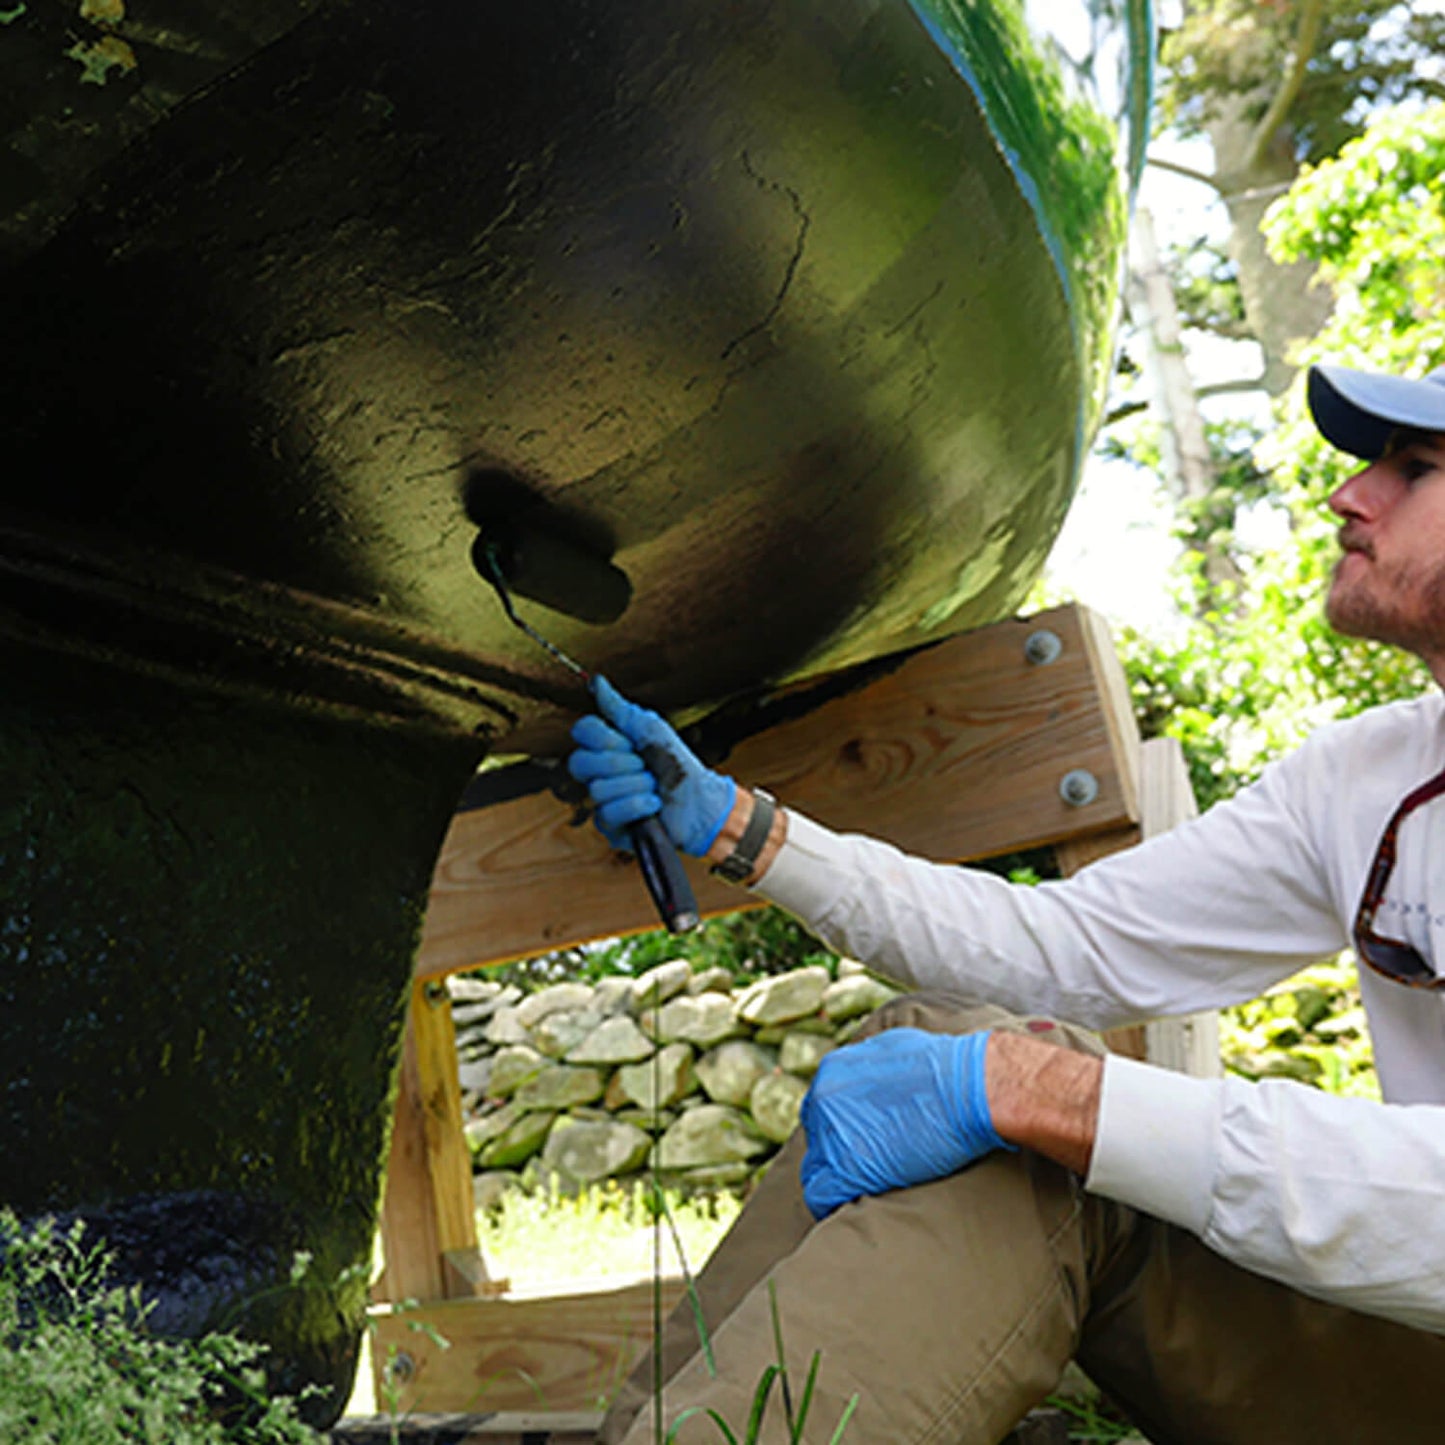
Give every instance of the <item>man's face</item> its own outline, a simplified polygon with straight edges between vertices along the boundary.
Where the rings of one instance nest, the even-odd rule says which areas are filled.
[[[1445,433],[1399,433],[1384,456],[1347,480],[1330,498],[1329,506],[1344,520],[1339,534],[1343,554],[1335,570],[1326,605],[1327,618],[1339,632],[1400,646],[1422,657],[1438,681],[1445,682]]]

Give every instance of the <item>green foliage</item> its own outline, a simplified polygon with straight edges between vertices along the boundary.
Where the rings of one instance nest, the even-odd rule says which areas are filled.
[[[1445,50],[1445,17],[1401,0],[1324,0],[1321,32],[1309,62],[1304,84],[1289,116],[1298,157],[1309,162],[1331,155],[1359,131],[1369,111],[1408,99],[1432,94],[1429,66],[1421,64]],[[1293,53],[1302,6],[1245,0],[1187,0],[1182,23],[1165,37],[1162,52],[1161,116],[1186,134],[1200,129],[1221,97],[1240,94],[1251,98],[1257,121],[1281,75],[1281,58]]]
[[[739,983],[818,963],[835,970],[837,957],[793,917],[770,905],[706,920],[698,929],[678,936],[659,929],[622,938],[571,948],[502,968],[488,968],[485,976],[529,988],[563,979],[595,980],[613,974],[637,975],[658,964],[684,958],[692,963],[695,971],[716,966],[726,968]]]
[[[1257,999],[1221,1014],[1221,1043],[1226,1068],[1248,1079],[1286,1078],[1338,1094],[1378,1099],[1380,1095],[1354,964],[1337,960],[1310,968]]]
[[[1122,1445],[1126,1442],[1140,1440],[1133,1424],[1093,1389],[1082,1396],[1062,1393],[1048,1397],[1048,1404],[1068,1416],[1069,1440],[1077,1445]]]
[[[1337,300],[1331,320],[1309,348],[1310,355],[1405,372],[1422,371],[1445,356],[1445,126],[1445,104],[1420,109],[1396,109],[1376,117],[1364,135],[1344,147],[1337,157],[1305,171],[1287,196],[1271,208],[1264,225],[1276,260],[1314,260],[1333,288]]]
[[[1254,779],[1270,760],[1294,749],[1321,724],[1393,699],[1416,695],[1431,684],[1418,661],[1401,652],[1336,634],[1325,621],[1321,606],[1335,547],[1327,535],[1309,540],[1296,525],[1291,549],[1251,562],[1241,593],[1227,611],[1215,606],[1182,620],[1176,631],[1160,639],[1124,628],[1118,642],[1144,736],[1175,736],[1183,747],[1199,806],[1204,809]],[[1186,575],[1186,591],[1201,596],[1206,589],[1196,570]]]
[[[108,1282],[111,1257],[101,1244],[85,1241],[82,1224],[62,1234],[50,1220],[25,1233],[12,1212],[0,1211],[0,1441],[29,1445],[315,1445],[319,1438],[297,1417],[295,1400],[267,1396],[263,1368],[264,1348],[221,1333],[175,1342],[149,1334],[139,1289],[125,1290]]]
[[[1170,245],[1164,264],[1173,284],[1175,300],[1183,325],[1229,339],[1247,339],[1249,335],[1236,265],[1219,245],[1201,236],[1187,245]]]

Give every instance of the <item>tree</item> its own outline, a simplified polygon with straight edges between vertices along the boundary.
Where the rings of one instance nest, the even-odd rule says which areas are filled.
[[[1180,23],[1165,35],[1160,109],[1168,125],[1208,140],[1213,162],[1208,169],[1188,173],[1223,199],[1229,218],[1228,254],[1247,327],[1264,352],[1261,382],[1271,395],[1282,395],[1293,374],[1292,348],[1318,331],[1329,309],[1328,296],[1315,286],[1315,263],[1304,254],[1288,259],[1269,253],[1260,226],[1267,208],[1293,183],[1302,165],[1321,162],[1359,133],[1369,113],[1405,100],[1445,98],[1445,89],[1428,61],[1445,51],[1445,16],[1395,0],[1185,0]]]
[[[1420,691],[1429,681],[1421,666],[1395,650],[1340,637],[1325,625],[1319,603],[1338,549],[1325,498],[1345,477],[1351,462],[1331,449],[1313,429],[1299,379],[1280,402],[1280,427],[1255,448],[1251,478],[1236,485],[1264,490],[1290,516],[1291,544],[1273,554],[1241,558],[1241,586],[1227,617],[1205,607],[1176,641],[1164,644],[1127,636],[1131,670],[1146,726],[1180,735],[1188,750],[1201,801],[1230,790],[1325,719]],[[1273,259],[1316,268],[1333,301],[1326,323],[1296,354],[1301,363],[1327,358],[1366,368],[1418,374],[1445,360],[1445,104],[1386,111],[1333,159],[1309,168],[1267,214],[1262,233]]]
[[[1129,669],[1148,729],[1182,737],[1201,804],[1229,791],[1324,720],[1427,688],[1431,680],[1415,660],[1395,650],[1340,637],[1325,624],[1319,604],[1338,550],[1325,499],[1352,466],[1320,438],[1307,414],[1301,377],[1278,399],[1279,428],[1245,453],[1237,441],[1216,447],[1217,495],[1225,499],[1211,521],[1196,509],[1186,524],[1212,539],[1229,528],[1221,519],[1240,498],[1266,496],[1291,520],[1290,544],[1272,554],[1238,557],[1241,581],[1225,616],[1217,609],[1222,590],[1203,575],[1204,553],[1194,551],[1191,596],[1204,602],[1180,638],[1166,644],[1128,635]],[[1380,112],[1333,157],[1305,166],[1292,186],[1266,210],[1260,233],[1270,264],[1311,270],[1330,304],[1320,329],[1289,356],[1300,365],[1327,358],[1366,368],[1418,375],[1445,359],[1445,103]],[[1323,964],[1220,1020],[1227,1067],[1252,1077],[1287,1076],[1343,1093],[1373,1093],[1376,1087],[1353,966]],[[1246,460],[1232,481],[1221,464],[1229,455]]]
[[[1332,637],[1318,616],[1318,602],[1332,554],[1332,524],[1322,504],[1334,463],[1324,464],[1291,386],[1307,347],[1329,321],[1342,271],[1323,243],[1268,242],[1263,221],[1304,171],[1314,176],[1389,101],[1420,103],[1442,94],[1438,56],[1445,50],[1445,16],[1388,0],[1183,0],[1176,23],[1164,33],[1160,112],[1165,130],[1203,141],[1209,161],[1196,169],[1159,161],[1210,189],[1222,202],[1229,222],[1226,246],[1192,243],[1152,262],[1148,214],[1136,218],[1127,359],[1148,379],[1153,426],[1117,426],[1104,437],[1104,450],[1128,455],[1159,473],[1185,554],[1181,602],[1190,621],[1181,640],[1126,639],[1146,727],[1165,726],[1184,737],[1203,797],[1230,790],[1322,716],[1416,684],[1416,671]],[[1259,342],[1259,372],[1199,387],[1191,377],[1185,337],[1199,332]],[[1212,394],[1253,388],[1272,396],[1285,429],[1272,447],[1247,423],[1205,421],[1200,403]],[[1287,515],[1292,534],[1288,557],[1252,556],[1237,541],[1240,513],[1262,502]],[[1336,354],[1378,352],[1378,337],[1363,336]],[[1374,246],[1387,240],[1378,221],[1365,239]],[[1112,414],[1121,420],[1142,405],[1128,400]],[[1312,489],[1298,481],[1307,466],[1318,480]]]
[[[1168,133],[1205,141],[1209,163],[1194,169],[1151,154],[1153,164],[1187,175],[1223,202],[1229,233],[1223,249],[1200,240],[1156,262],[1150,216],[1142,210],[1135,219],[1129,292],[1133,359],[1150,384],[1149,406],[1159,433],[1146,443],[1179,520],[1180,541],[1196,558],[1195,613],[1231,615],[1237,608],[1242,565],[1235,555],[1235,515],[1265,490],[1250,457],[1257,438],[1235,427],[1209,428],[1199,403],[1210,394],[1256,390],[1280,398],[1293,377],[1299,347],[1322,327],[1331,304],[1312,257],[1270,254],[1260,226],[1265,212],[1295,179],[1301,165],[1319,162],[1358,132],[1369,114],[1386,102],[1441,94],[1438,59],[1445,39],[1445,16],[1387,0],[1183,0],[1177,22],[1164,33],[1160,113]],[[1224,337],[1257,341],[1261,360],[1251,375],[1226,377],[1202,388],[1192,383],[1179,331],[1190,327]],[[1116,419],[1143,407],[1136,399],[1115,409]],[[1141,447],[1137,434],[1114,442],[1125,449]]]

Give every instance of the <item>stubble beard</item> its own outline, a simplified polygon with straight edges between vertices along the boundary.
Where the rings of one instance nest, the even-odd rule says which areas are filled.
[[[1382,571],[1371,553],[1365,550],[1368,566],[1350,585],[1342,581],[1341,572],[1348,559],[1349,553],[1338,562],[1326,600],[1325,615],[1331,626],[1341,634],[1402,648],[1422,658],[1434,670],[1436,661],[1445,657],[1445,558],[1426,569]]]

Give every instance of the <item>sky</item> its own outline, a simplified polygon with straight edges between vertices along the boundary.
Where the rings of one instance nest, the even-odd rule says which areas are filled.
[[[1169,534],[1171,511],[1154,476],[1141,469],[1101,458],[1096,451],[1086,463],[1078,492],[1045,567],[1045,577],[1051,588],[1103,614],[1108,620],[1150,630],[1164,630],[1173,616],[1170,571],[1179,551]],[[1171,241],[1206,233],[1222,242],[1227,228],[1223,206],[1209,187],[1151,165],[1141,179],[1139,202],[1152,214],[1161,250]],[[1259,373],[1262,364],[1253,343],[1212,342],[1193,335],[1187,339],[1191,367],[1200,382]],[[1202,406],[1208,419],[1219,420],[1230,414],[1260,415],[1260,402],[1232,396],[1207,400]],[[1158,141],[1150,152],[1207,171],[1209,156],[1186,144]],[[1267,529],[1270,519],[1261,516],[1258,523]]]

